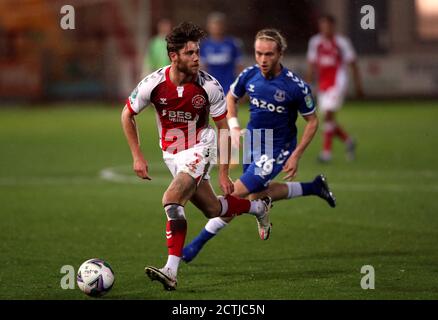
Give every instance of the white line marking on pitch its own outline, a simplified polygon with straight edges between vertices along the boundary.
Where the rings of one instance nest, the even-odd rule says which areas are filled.
[[[117,172],[123,169],[132,168],[129,166],[124,166],[110,167],[102,169],[99,174],[99,177],[104,180],[112,182],[121,183],[135,184],[144,183],[145,181],[136,176],[135,173],[128,174]],[[147,181],[148,184],[163,185],[168,185],[171,180],[170,172],[167,177],[163,177],[162,174],[165,168],[164,169],[162,165],[158,165],[154,163],[149,163],[149,172],[152,179],[151,181]],[[154,175],[154,173],[158,173],[161,175]]]
[[[158,186],[167,186],[171,180],[171,176],[166,167],[161,163],[151,163],[149,164],[152,181],[146,181],[139,178],[133,173],[127,173],[132,170],[130,165],[124,165],[104,168],[99,172],[98,176],[53,176],[40,177],[36,176],[30,177],[0,177],[0,186],[30,186],[53,185],[69,185],[73,184],[77,185],[107,182],[126,184],[141,184]],[[376,191],[383,192],[412,192],[416,191],[430,193],[438,193],[438,184],[427,184],[417,185],[401,183],[359,183],[349,182],[347,183],[329,183],[333,191],[370,192]],[[419,176],[432,178],[438,176],[438,172],[425,170],[415,171],[393,172],[373,170],[365,173],[357,171],[339,173],[340,176],[357,177],[369,176],[369,175],[381,177],[394,175],[400,178],[405,178]]]
[[[0,186],[30,186],[53,185],[64,185],[66,184],[73,185],[71,184],[80,185],[99,182],[99,180],[97,177],[87,176],[65,177],[59,176],[47,177],[39,177],[37,176],[31,177],[6,177],[0,178]]]

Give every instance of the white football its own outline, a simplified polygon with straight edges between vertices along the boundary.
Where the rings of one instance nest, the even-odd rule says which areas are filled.
[[[111,290],[114,283],[115,278],[114,273],[111,267],[108,263],[103,260],[94,258],[86,261],[79,267],[77,278],[77,284],[81,291],[90,296],[99,297],[104,295]]]

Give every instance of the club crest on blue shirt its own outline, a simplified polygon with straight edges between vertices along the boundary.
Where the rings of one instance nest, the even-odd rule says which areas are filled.
[[[282,102],[285,101],[286,97],[286,92],[282,90],[277,89],[274,95],[274,99],[278,102]]]

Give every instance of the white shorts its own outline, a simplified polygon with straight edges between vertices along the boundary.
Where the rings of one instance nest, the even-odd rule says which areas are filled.
[[[345,98],[345,90],[341,89],[337,87],[333,87],[329,89],[318,94],[318,105],[320,110],[324,112],[329,111],[335,111],[339,110],[342,106],[344,102]]]
[[[212,129],[204,130],[204,131],[201,135],[200,142],[195,145],[191,148],[184,150],[174,154],[164,151],[163,154],[163,158],[172,175],[175,177],[178,173],[183,172],[188,174],[192,177],[199,183],[203,179],[207,180],[210,179],[209,174],[214,164],[216,164],[216,132]]]

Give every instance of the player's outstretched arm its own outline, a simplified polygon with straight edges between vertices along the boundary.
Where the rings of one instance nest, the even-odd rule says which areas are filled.
[[[303,135],[298,145],[286,163],[283,169],[283,172],[286,172],[286,177],[285,175],[284,180],[293,180],[297,174],[298,168],[298,164],[299,160],[308,146],[312,140],[318,128],[319,121],[316,114],[312,112],[312,114],[304,116],[303,117],[307,123],[304,129]]]
[[[229,167],[231,148],[231,144],[229,132],[229,127],[226,119],[224,118],[215,122],[216,126],[218,129],[218,157],[219,177],[219,181],[220,187],[224,194],[225,195],[232,194],[234,191],[234,186],[232,181],[229,176]]]
[[[130,148],[133,160],[133,169],[139,177],[144,179],[151,180],[149,176],[148,169],[148,164],[143,155],[141,151],[137,128],[134,116],[136,116],[125,106],[122,112],[121,119],[123,130]]]

